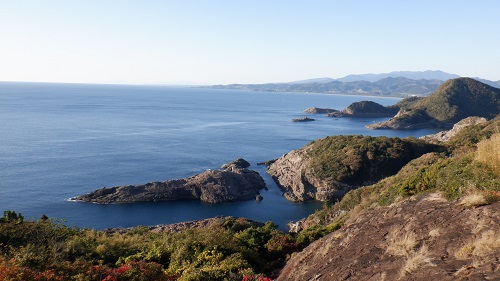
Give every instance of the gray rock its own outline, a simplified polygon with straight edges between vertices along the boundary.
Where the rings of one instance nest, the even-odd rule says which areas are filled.
[[[335,109],[326,108],[323,108],[311,107],[313,108],[308,108],[304,110],[304,113],[315,114],[326,114],[330,113],[337,112],[339,111]]]
[[[474,125],[480,124],[488,122],[486,118],[482,117],[472,116],[464,119],[463,119],[455,124],[451,130],[446,131],[442,131],[435,134],[431,134],[419,138],[429,141],[447,142],[449,139],[457,134],[463,129],[469,126]]]
[[[300,149],[291,151],[278,159],[268,167],[267,172],[272,176],[274,180],[283,191],[283,196],[288,200],[294,202],[300,202],[312,200],[327,201],[332,201],[343,197],[345,193],[356,187],[335,181],[324,182],[320,180],[312,174],[310,169],[308,169],[310,159],[306,157],[306,153],[311,147],[310,145]]]
[[[259,190],[266,187],[265,183],[258,172],[237,166],[233,164],[224,170],[211,170],[186,178],[161,182],[153,182],[141,185],[118,186],[109,188],[103,188],[87,194],[73,198],[71,200],[106,204],[113,203],[151,202],[187,199],[196,200],[211,203],[218,203],[243,200],[255,199],[259,194]]]

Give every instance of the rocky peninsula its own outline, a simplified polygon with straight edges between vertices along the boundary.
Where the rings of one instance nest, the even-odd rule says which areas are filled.
[[[399,108],[399,112],[389,120],[365,126],[370,129],[407,129],[436,128],[451,129],[455,123],[465,118],[472,116],[477,116],[489,119],[494,118],[498,113],[500,109],[500,89],[492,87],[479,81],[469,78],[457,78],[445,82],[430,96],[422,98],[411,98],[405,99],[394,106]]]
[[[109,188],[105,187],[90,193],[72,198],[71,200],[104,204],[117,203],[151,202],[177,200],[198,200],[209,203],[219,203],[260,198],[259,189],[266,188],[266,184],[258,172],[248,169],[249,163],[242,159],[237,159],[231,163],[224,165],[222,169],[216,170],[209,170],[191,177],[161,182],[152,182],[140,185],[115,186]]]
[[[300,149],[289,152],[270,164],[267,171],[284,192],[284,198],[294,202],[299,202],[311,200],[332,201],[342,198],[348,191],[363,186],[371,184],[396,173],[411,160],[429,152],[440,151],[442,147],[414,139],[407,139],[380,137],[354,136],[331,136],[313,142]]]

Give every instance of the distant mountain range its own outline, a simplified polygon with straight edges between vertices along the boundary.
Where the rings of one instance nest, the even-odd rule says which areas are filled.
[[[240,84],[218,85],[209,86],[209,88],[224,89],[235,89],[259,91],[272,92],[308,92],[355,95],[390,96],[400,97],[415,96],[426,96],[436,91],[441,84],[445,81],[451,79],[459,78],[461,76],[440,71],[432,71],[400,71],[378,74],[369,74],[349,75],[339,79],[327,78],[318,78],[282,83],[250,84]],[[492,81],[479,78],[474,78],[477,80],[494,87],[500,88],[500,81]]]

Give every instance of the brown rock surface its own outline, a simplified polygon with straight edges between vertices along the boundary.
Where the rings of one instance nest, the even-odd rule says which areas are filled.
[[[302,251],[292,256],[282,271],[277,281],[304,280],[433,280],[500,280],[500,202],[489,205],[472,208],[463,206],[457,202],[449,202],[437,194],[426,194],[384,207],[366,210],[349,219],[343,228],[328,235],[310,245]]]

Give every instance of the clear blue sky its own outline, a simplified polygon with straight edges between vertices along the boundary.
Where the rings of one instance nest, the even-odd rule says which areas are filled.
[[[347,0],[343,1],[245,0],[187,0],[171,1],[149,0],[85,0],[81,1],[59,0],[0,0],[0,81],[36,81],[102,83],[163,83],[167,84],[202,83],[212,84],[280,82],[322,77],[338,78],[349,74],[378,73],[402,70],[440,70],[465,76],[476,76],[492,80],[500,80],[500,0],[467,1],[459,0]]]

